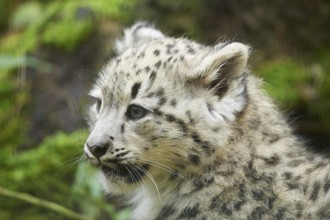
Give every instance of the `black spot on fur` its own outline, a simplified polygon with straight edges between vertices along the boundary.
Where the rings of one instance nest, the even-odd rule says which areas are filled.
[[[144,68],[144,69],[147,74],[150,70],[150,67],[148,66]]]
[[[167,49],[171,49],[176,45],[172,44],[168,44],[166,45]]]
[[[211,154],[214,150],[214,148],[213,150],[207,141],[202,141],[199,135],[195,132],[193,132],[191,136],[195,144],[201,147],[207,154]]]
[[[249,220],[263,219],[262,218],[262,216],[267,213],[267,209],[265,207],[261,206],[260,207],[256,207],[251,213],[248,217]]]
[[[222,176],[226,177],[230,176],[234,174],[234,171],[232,170],[228,170],[219,172],[216,173]]]
[[[162,112],[157,108],[153,110],[153,113],[158,116],[162,116],[163,114],[163,112]]]
[[[263,159],[267,165],[275,166],[279,164],[280,160],[280,157],[276,154],[275,154],[269,158],[263,158]]]
[[[121,126],[121,133],[124,133],[125,131],[125,125],[123,123]]]
[[[325,182],[323,189],[325,194],[329,191],[330,187],[330,179],[328,178]]]
[[[202,142],[199,136],[196,132],[194,132],[191,137],[192,137],[193,141],[197,144],[200,145]]]
[[[155,92],[152,92],[148,94],[147,97],[147,98],[151,98],[155,96]]]
[[[285,171],[284,176],[286,180],[290,180],[292,177],[292,173],[290,172],[286,172]]]
[[[167,100],[165,97],[163,97],[159,99],[158,105],[161,106],[165,104]]]
[[[187,52],[190,54],[196,54],[196,52],[192,47],[188,46],[187,48]]]
[[[154,81],[156,77],[156,71],[152,71],[149,78],[151,81]]]
[[[252,118],[254,119],[249,120],[248,124],[250,128],[250,129],[257,130],[260,126],[261,123],[260,120],[259,120],[255,118]]]
[[[189,120],[189,123],[192,124],[194,123],[194,118],[193,120],[191,112],[192,111],[188,110],[185,112]]]
[[[175,209],[173,206],[174,205],[166,205],[160,212],[158,216],[157,215],[156,220],[162,220],[174,214],[176,210]]]
[[[198,165],[200,162],[200,157],[196,154],[188,154],[188,158],[193,164]]]
[[[183,120],[178,119],[174,116],[170,114],[165,114],[165,119],[169,122],[175,122],[181,129],[184,133],[187,133],[188,131],[188,129],[186,125]]]
[[[165,117],[168,122],[174,122],[176,119],[173,115],[169,114],[166,114]]]
[[[138,93],[139,90],[141,85],[140,83],[135,83],[132,88],[131,92],[131,96],[133,100],[134,99]]]
[[[256,182],[261,180],[262,179],[260,175],[254,167],[253,162],[252,160],[248,162],[247,166],[244,167],[245,176],[253,182]]]
[[[194,183],[195,190],[199,190],[203,188],[208,186],[214,182],[214,177],[210,175],[206,175],[201,178],[197,178],[193,180],[193,185]]]
[[[171,105],[171,106],[175,107],[177,103],[178,102],[174,99],[172,99],[170,103]]]
[[[233,206],[235,211],[239,211],[244,204],[246,203],[246,200],[244,199],[242,199],[240,200],[233,205],[235,206]]]
[[[188,132],[188,129],[185,123],[183,123],[185,122],[179,119],[176,119],[176,122],[183,132],[186,133]]]
[[[220,202],[219,196],[216,196],[212,198],[210,207],[208,207],[212,210],[215,209],[221,214],[225,214],[224,215],[230,216],[232,215],[232,211],[233,211],[230,205],[230,204],[225,203],[221,201]]]
[[[160,52],[160,51],[156,49],[155,51],[154,49],[154,55],[159,56]]]
[[[161,88],[156,92],[156,96],[162,98],[164,95],[164,90],[165,89]]]
[[[294,189],[298,189],[299,187],[299,185],[297,183],[293,182],[288,182],[286,183],[289,189],[293,190]]]
[[[263,191],[259,190],[252,190],[252,195],[255,200],[260,201],[263,199],[264,199],[264,197],[265,195]]]
[[[280,140],[280,136],[275,134],[271,136],[269,140],[269,143],[272,144]]]
[[[186,207],[180,215],[179,218],[189,218],[187,219],[195,218],[199,212],[199,204],[196,204],[192,207]]]
[[[276,197],[274,196],[270,197],[269,197],[267,202],[269,210],[270,209],[274,208],[273,207],[274,202],[276,201]]]
[[[145,54],[144,52],[143,52],[139,54],[137,58],[140,59],[144,58]]]
[[[155,65],[156,69],[159,69],[160,65],[161,67],[162,62],[160,61],[158,61]]]
[[[313,189],[310,196],[310,200],[314,201],[318,199],[320,188],[320,184],[318,181],[314,183],[313,188]]]
[[[141,69],[139,69],[136,71],[136,75],[139,75],[141,73]]]
[[[287,212],[286,208],[282,207],[278,209],[277,212],[276,216],[275,216],[277,220],[282,220],[286,218],[284,218],[285,216],[286,211]]]

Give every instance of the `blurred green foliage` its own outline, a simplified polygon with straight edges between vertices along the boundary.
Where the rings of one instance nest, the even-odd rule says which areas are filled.
[[[26,68],[32,68],[45,73],[50,73],[52,65],[29,54],[43,46],[51,46],[70,52],[74,50],[95,31],[96,24],[102,19],[107,18],[125,20],[135,1],[113,0],[106,0],[90,1],[86,0],[74,1],[57,0],[59,1],[24,1],[19,4],[7,1],[0,1],[0,30],[7,30],[0,38],[0,122],[1,126],[0,137],[0,186],[14,191],[27,193],[37,198],[54,202],[92,219],[127,219],[128,211],[124,210],[120,212],[116,211],[113,207],[105,202],[104,194],[98,180],[97,173],[82,160],[83,156],[82,148],[88,131],[80,130],[70,134],[59,132],[46,138],[39,145],[29,149],[22,148],[29,138],[27,132],[29,127],[28,114],[28,104],[31,98],[29,82],[26,81]],[[65,215],[12,198],[0,195],[0,219],[66,219]]]
[[[330,57],[330,50],[326,50],[325,52],[318,54],[311,65],[307,66],[289,58],[270,61],[260,64],[257,70],[257,74],[263,78],[265,82],[264,87],[268,93],[272,96],[281,107],[287,109],[303,109],[313,120],[318,121],[320,128],[328,130],[330,127],[330,117],[328,113],[330,110],[330,86],[330,67],[329,63]]]
[[[307,70],[292,60],[287,59],[285,60],[277,60],[270,62],[262,64],[259,68],[259,74],[264,80],[266,82],[264,86],[267,91],[271,96],[277,100],[282,107],[293,107],[301,102],[301,93],[303,88],[309,81],[311,77],[308,73]]]

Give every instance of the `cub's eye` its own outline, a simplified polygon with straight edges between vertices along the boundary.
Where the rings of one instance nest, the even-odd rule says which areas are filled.
[[[95,107],[96,112],[99,112],[101,108],[102,104],[102,100],[98,98],[93,97],[93,100],[94,104],[93,104]]]
[[[127,117],[132,120],[135,120],[143,118],[148,112],[149,111],[140,106],[132,104],[132,105],[129,106],[126,113]]]
[[[96,108],[97,112],[99,112],[102,104],[102,100],[98,98],[96,100]]]

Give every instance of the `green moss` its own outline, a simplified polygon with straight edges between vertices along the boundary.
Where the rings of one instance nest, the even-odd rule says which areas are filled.
[[[86,39],[90,34],[93,28],[93,24],[91,20],[83,21],[77,21],[69,19],[70,20],[64,20],[61,22],[53,22],[48,25],[49,29],[44,32],[42,36],[42,40],[45,44],[49,44],[68,51],[72,51]]]
[[[330,62],[330,50],[324,50],[315,57],[308,61],[309,65],[303,65],[290,59],[284,60],[277,60],[262,64],[257,71],[257,72],[264,80],[266,82],[264,86],[266,90],[284,109],[298,110],[305,113],[304,117],[314,124],[318,123],[318,129],[323,130],[330,128],[330,118],[329,114],[330,110]]]
[[[297,105],[302,102],[302,93],[305,86],[312,79],[309,73],[306,69],[295,62],[290,60],[278,60],[267,63],[261,65],[257,71],[257,74],[263,78],[265,82],[265,88],[268,93],[281,105],[287,107],[292,107]]]
[[[2,150],[11,152],[15,150],[18,146],[24,142],[25,137],[25,133],[27,129],[27,125],[26,116],[22,110],[24,106],[28,100],[29,96],[27,92],[28,88],[24,86],[20,86],[17,80],[10,72],[2,70],[0,73],[0,122],[1,126],[0,135],[0,149]],[[4,157],[4,155],[0,153],[0,158]]]
[[[0,50],[0,54],[4,54],[14,56],[23,55],[35,49],[38,45],[43,44],[51,45],[67,51],[72,51],[86,39],[94,30],[100,20],[106,17],[110,17],[114,19],[127,20],[136,1],[114,0],[110,1],[106,0],[91,1],[87,0],[75,1],[68,1],[58,0],[43,5],[37,2],[27,2],[19,7],[10,20],[14,28],[18,28],[19,31],[11,33],[0,38],[1,45]],[[35,15],[32,17],[28,15],[29,19],[23,19],[30,13]]]
[[[20,152],[12,153],[7,153],[1,162],[1,167],[7,171],[0,173],[0,185],[13,190],[23,192],[61,204],[70,208],[73,204],[73,198],[71,188],[74,179],[74,175],[77,163],[72,159],[82,155],[82,147],[87,135],[86,130],[80,130],[70,134],[65,134],[60,132],[53,136],[47,138],[36,148]],[[2,205],[2,209],[10,211],[20,209],[20,216],[38,216],[51,217],[54,213],[42,215],[43,208],[34,207],[23,202],[12,201],[12,203],[3,203],[4,198],[0,197],[0,201]],[[66,195],[66,200],[63,201],[63,195]],[[1,220],[1,215],[6,213],[0,213]],[[2,154],[6,153],[2,150]]]
[[[93,31],[96,26],[99,19],[109,16],[113,18],[119,18],[124,19],[132,8],[134,1],[126,1],[122,0],[108,1],[104,0],[94,1],[80,0],[82,1],[70,1],[66,2],[61,9],[59,19],[53,19],[52,22],[48,23],[47,28],[42,35],[42,43],[49,44],[68,51],[72,51],[86,39]],[[52,8],[52,5],[48,6]]]
[[[113,219],[127,219],[128,210],[124,210],[116,213],[115,209],[104,201],[103,190],[99,182],[98,174],[94,168],[85,163],[80,163],[83,155],[83,146],[88,134],[87,130],[79,130],[69,134],[61,132],[46,138],[40,145],[35,148],[15,153],[7,153],[3,151],[4,157],[1,161],[1,167],[7,171],[0,173],[0,186],[16,191],[28,193],[34,196],[54,202],[91,218],[100,220],[101,216]],[[5,198],[0,196],[0,202],[4,211],[0,212],[0,219],[8,219],[8,216],[15,216],[14,210],[20,210],[20,215],[25,217],[21,219],[65,219],[64,217],[43,208],[37,207],[23,202]]]
[[[99,18],[110,17],[123,21],[127,20],[130,16],[129,16],[132,11],[133,11],[134,7],[136,4],[136,0],[114,0],[110,1],[106,0],[96,1],[88,1],[84,0],[84,4],[89,7],[93,10],[95,15]]]
[[[330,49],[325,49],[318,54],[313,65],[314,85],[317,91],[314,99],[310,106],[310,112],[315,116],[319,117],[321,121],[325,124],[328,129],[330,128],[330,114],[329,116],[330,108],[330,65]]]
[[[28,1],[18,6],[18,7],[13,15],[10,20],[10,26],[15,29],[23,28],[37,22],[41,19],[42,13],[42,4],[36,1]]]

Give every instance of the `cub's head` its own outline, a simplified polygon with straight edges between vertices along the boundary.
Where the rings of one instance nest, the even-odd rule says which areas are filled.
[[[246,81],[247,75],[245,71],[248,54],[248,47],[239,43],[227,43],[219,44],[213,47],[207,47],[183,38],[175,39],[166,36],[146,23],[138,23],[126,30],[123,39],[116,41],[116,49],[118,56],[110,61],[101,72],[97,81],[90,94],[97,101],[90,109],[90,133],[84,148],[85,154],[92,163],[100,168],[106,187],[115,192],[125,192],[149,181],[163,181],[172,180],[179,176],[184,176],[199,170],[203,166],[209,164],[227,142],[230,134],[230,126],[236,119],[237,114],[244,109],[247,101]]]

